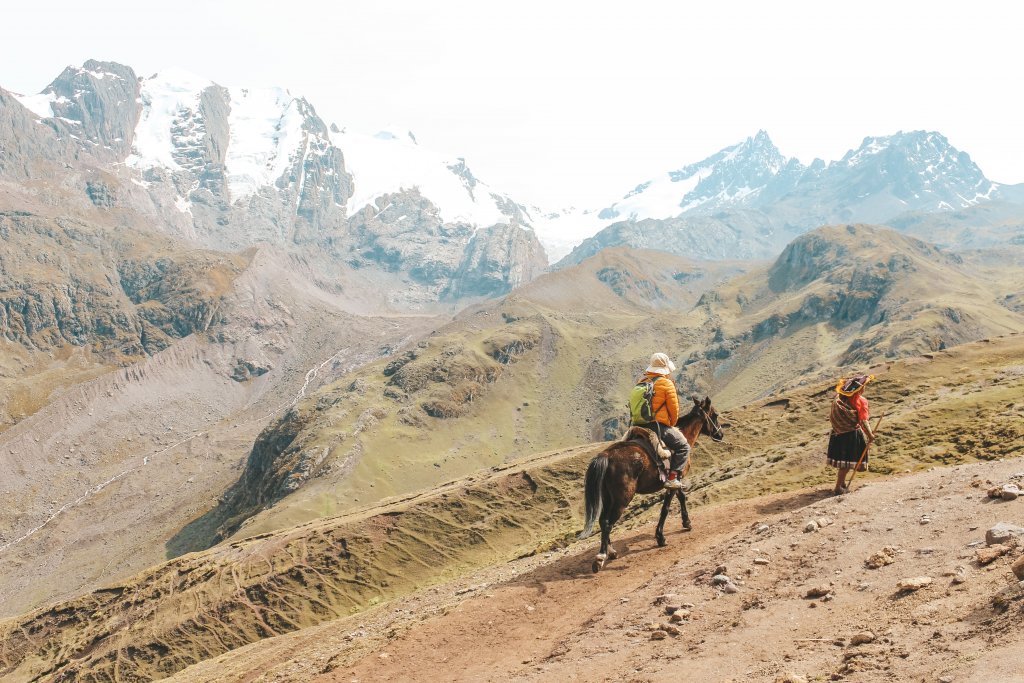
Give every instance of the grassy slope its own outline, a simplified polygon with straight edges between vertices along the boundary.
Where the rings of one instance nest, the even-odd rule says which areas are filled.
[[[604,420],[624,417],[622,390],[644,366],[653,348],[687,348],[699,342],[700,330],[681,318],[705,289],[737,269],[731,264],[697,265],[666,253],[609,251],[581,267],[555,273],[517,291],[497,305],[475,308],[414,347],[360,370],[311,397],[253,449],[249,470],[224,504],[195,525],[233,530],[228,514],[244,516],[260,510],[275,494],[261,489],[271,480],[286,486],[301,477],[302,487],[250,522],[239,534],[246,535],[315,519],[390,495],[425,489],[483,467],[514,460],[526,454],[605,438]],[[293,437],[282,447],[275,438],[285,427]],[[409,351],[416,356],[394,371]]]
[[[872,226],[840,226],[820,229],[797,240],[775,264],[735,276],[735,266],[696,265],[655,251],[607,250],[578,266],[544,276],[494,305],[475,308],[408,351],[416,356],[391,375],[407,354],[379,362],[308,399],[285,425],[270,428],[254,450],[248,472],[225,504],[198,521],[204,532],[185,539],[179,547],[197,549],[228,535],[244,536],[331,515],[374,500],[419,489],[541,449],[558,448],[620,432],[625,391],[654,349],[664,349],[686,364],[677,375],[683,393],[709,393],[722,409],[745,404],[788,386],[829,378],[873,363],[1024,328],[1024,315],[1003,305],[1002,291],[1015,291],[1014,268],[991,265],[983,272],[918,240]],[[513,339],[522,342],[519,352],[500,361],[494,353]],[[285,426],[290,439],[279,439]]]
[[[743,404],[786,386],[800,376],[819,376],[821,371],[842,372],[886,359],[923,353],[977,339],[1024,329],[1024,316],[1006,305],[1005,295],[1021,288],[1020,270],[1007,262],[982,269],[919,241],[883,228],[857,225],[822,228],[795,240],[769,269],[733,279],[705,298],[704,306],[717,340],[686,371],[695,381],[711,387],[720,406]]]
[[[600,444],[541,455],[495,472],[480,474],[427,493],[296,527],[224,544],[205,552],[187,555],[138,575],[128,582],[0,624],[0,674],[7,680],[27,680],[34,676],[96,679],[160,676],[258,639],[328,621],[468,571],[537,550],[567,544],[580,523],[580,484],[585,463]],[[888,412],[871,469],[883,473],[1008,456],[1024,449],[1024,335],[1016,334],[879,366],[869,392],[876,413]],[[691,499],[696,506],[825,482],[834,475],[822,465],[829,386],[808,386],[729,412],[727,442],[702,444],[695,454]],[[648,496],[633,504],[634,517],[658,500]]]
[[[36,412],[60,391],[157,352],[208,321],[249,259],[247,255],[222,253],[186,247],[166,237],[142,230],[125,231],[77,219],[24,212],[0,212],[0,235],[5,249],[0,266],[0,325],[0,431]]]

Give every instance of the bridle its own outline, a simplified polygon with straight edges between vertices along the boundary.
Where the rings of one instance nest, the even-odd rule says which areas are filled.
[[[718,424],[717,420],[704,410],[703,407],[695,403],[695,407],[699,410],[704,420],[704,424],[707,428],[710,436],[713,441],[720,442],[724,439],[724,435],[722,427]]]

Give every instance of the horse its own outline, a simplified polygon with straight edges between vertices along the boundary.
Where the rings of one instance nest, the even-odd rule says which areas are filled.
[[[585,538],[592,533],[595,521],[600,521],[601,537],[601,549],[593,563],[593,572],[598,572],[608,559],[616,559],[617,553],[610,543],[610,531],[636,493],[655,493],[664,488],[659,466],[643,443],[632,439],[614,443],[591,460],[585,475],[585,526],[578,538]],[[679,418],[676,424],[692,448],[696,446],[699,434],[706,434],[716,442],[723,441],[724,435],[718,420],[718,414],[707,396],[702,400],[692,397],[694,406],[689,413]],[[686,506],[685,493],[680,489],[666,491],[655,538],[660,548],[666,545],[663,530],[673,496],[678,496],[682,509],[683,528],[688,531],[692,528]]]

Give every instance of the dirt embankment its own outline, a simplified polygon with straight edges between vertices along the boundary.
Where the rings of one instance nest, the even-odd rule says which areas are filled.
[[[507,561],[572,533],[577,497],[574,474],[583,468],[591,450],[547,456],[477,481],[465,481],[389,506],[218,546],[206,552],[186,555],[116,585],[0,625],[0,674],[27,679],[40,675],[57,680],[138,680],[166,676],[198,661],[256,641],[339,618],[472,569]]]

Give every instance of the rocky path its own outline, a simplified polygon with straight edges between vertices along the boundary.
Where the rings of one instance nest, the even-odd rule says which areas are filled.
[[[361,615],[258,643],[180,672],[173,680],[312,680],[357,683],[372,681],[821,681],[1024,681],[1024,594],[1010,565],[1023,575],[1021,539],[1012,533],[986,539],[986,531],[1000,522],[1024,527],[1024,499],[1007,501],[988,497],[989,488],[1024,479],[1024,456],[1007,461],[961,466],[892,479],[864,481],[848,496],[831,497],[822,490],[807,490],[698,509],[693,533],[671,532],[667,549],[656,548],[648,525],[618,535],[621,557],[596,576],[589,571],[593,542],[492,568],[460,582],[425,591]]]

